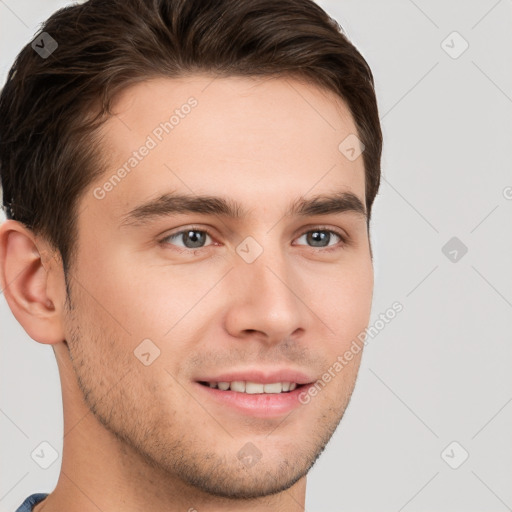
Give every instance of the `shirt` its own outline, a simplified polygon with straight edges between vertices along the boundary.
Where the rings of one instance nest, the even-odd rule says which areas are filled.
[[[48,496],[48,493],[34,493],[26,498],[25,500],[15,512],[32,512],[33,506],[41,501]]]

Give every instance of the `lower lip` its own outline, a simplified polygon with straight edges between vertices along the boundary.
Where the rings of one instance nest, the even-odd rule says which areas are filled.
[[[250,394],[228,390],[224,391],[197,383],[196,384],[202,393],[209,397],[209,399],[215,401],[223,406],[228,406],[242,414],[255,417],[266,418],[278,417],[287,414],[302,405],[299,399],[299,395],[304,392],[307,392],[308,386],[306,385],[299,387],[294,390],[289,392],[270,394],[271,393]]]

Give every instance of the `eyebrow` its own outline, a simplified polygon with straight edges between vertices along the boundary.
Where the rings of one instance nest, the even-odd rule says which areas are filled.
[[[121,226],[138,226],[146,224],[158,218],[179,214],[193,213],[218,216],[240,220],[246,218],[248,213],[239,203],[231,199],[218,196],[165,193],[154,199],[148,201],[137,206],[122,217]],[[291,203],[284,217],[296,216],[300,217],[337,214],[351,212],[361,216],[367,218],[366,209],[359,197],[351,192],[340,192],[331,194],[323,194],[308,199],[301,197]]]

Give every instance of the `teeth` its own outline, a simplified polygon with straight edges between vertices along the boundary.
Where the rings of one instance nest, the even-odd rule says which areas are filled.
[[[262,384],[251,382],[246,382],[246,388],[245,392],[249,394],[254,394],[263,393],[264,391],[264,385]]]
[[[292,391],[297,387],[297,383],[284,382],[280,382],[265,384],[247,381],[234,381],[230,382],[209,382],[207,383],[210,388],[217,388],[224,391],[231,389],[233,391],[251,394],[260,394],[264,393],[269,394],[275,394]]]
[[[233,391],[241,392],[245,392],[246,390],[246,383],[243,381],[233,381],[232,383],[231,381],[230,389]]]
[[[282,389],[282,384],[280,383],[272,383],[270,384],[265,384],[263,387],[263,391],[266,393],[281,393]]]

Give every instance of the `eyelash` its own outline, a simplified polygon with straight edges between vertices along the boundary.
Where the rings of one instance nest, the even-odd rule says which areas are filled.
[[[332,246],[322,247],[318,247],[306,246],[311,249],[323,252],[331,252],[343,248],[348,242],[346,235],[339,231],[325,226],[318,226],[312,229],[309,229],[301,233],[297,238],[299,238],[313,232],[328,232],[334,234],[340,238],[340,242]],[[213,234],[206,228],[191,225],[191,226],[176,232],[167,235],[159,241],[162,245],[166,244],[171,245],[167,241],[172,238],[178,237],[183,234],[190,231],[195,231],[205,233],[213,240],[214,238]],[[180,252],[186,252],[199,251],[203,249],[206,249],[211,246],[206,246],[195,248],[184,248],[173,246]]]

